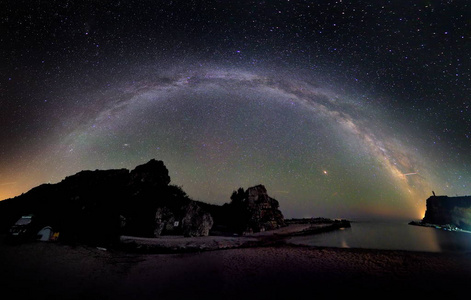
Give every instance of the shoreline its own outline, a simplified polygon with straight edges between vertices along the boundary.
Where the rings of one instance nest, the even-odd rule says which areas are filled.
[[[439,224],[425,223],[421,221],[411,221],[407,224],[409,225],[416,226],[429,227],[447,231],[457,232],[466,233],[471,233],[471,231],[465,230],[458,227],[454,226],[450,224],[440,225]]]
[[[312,223],[308,222],[298,223],[292,223],[284,227],[273,230],[238,236],[222,236],[214,235],[199,237],[163,236],[155,238],[148,238],[129,236],[121,236],[118,249],[131,252],[148,253],[178,253],[187,252],[210,251],[226,249],[258,247],[264,247],[272,245],[276,245],[285,244],[287,238],[295,236],[311,235],[340,229],[341,228],[350,227],[350,223],[344,220],[341,222],[334,221],[328,222],[320,222]]]
[[[300,297],[307,295],[343,296],[362,295],[367,297],[387,294],[400,296],[405,294],[417,296],[432,295],[460,295],[467,290],[468,283],[471,278],[471,255],[464,253],[440,253],[352,248],[311,247],[282,244],[186,253],[133,253],[116,250],[104,251],[95,247],[81,246],[71,246],[59,243],[35,242],[13,246],[0,244],[0,262],[2,266],[1,274],[4,279],[0,283],[5,292],[12,292],[20,298],[34,295],[41,299],[130,299],[181,299],[186,296],[195,299],[274,299]]]
[[[58,242],[34,242],[12,245],[0,241],[1,286],[5,293],[20,299],[33,297],[41,299],[167,299],[252,299],[256,300],[273,299],[290,299],[309,296],[348,297],[359,295],[368,299],[385,295],[402,297],[447,296],[463,296],[471,279],[471,253],[425,252],[420,251],[325,247],[290,244],[285,238],[298,234],[311,234],[316,230],[322,231],[328,229],[327,224],[293,224],[276,230],[235,237],[212,236],[193,238],[171,237],[149,239],[131,237],[142,245],[162,247],[159,251],[131,251],[119,248],[105,248],[81,245],[70,245]],[[183,239],[187,242],[183,248],[175,251],[172,247],[181,244]],[[208,249],[199,249],[205,244]]]

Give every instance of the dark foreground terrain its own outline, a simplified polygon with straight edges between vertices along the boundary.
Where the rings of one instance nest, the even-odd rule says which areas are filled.
[[[141,254],[81,246],[70,246],[59,243],[37,242],[15,245],[6,244],[0,241],[0,287],[2,294],[12,299],[229,299],[293,299],[293,297],[314,298],[321,296],[357,296],[372,298],[397,296],[401,299],[405,297],[454,296],[466,295],[471,277],[471,254],[454,254],[354,249],[315,248],[284,245],[172,254]]]

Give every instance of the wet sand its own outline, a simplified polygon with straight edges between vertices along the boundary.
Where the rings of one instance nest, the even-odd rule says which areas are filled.
[[[0,242],[0,274],[2,278],[0,287],[5,295],[14,295],[14,299],[32,298],[37,299],[291,299],[295,297],[312,298],[320,296],[360,296],[368,299],[384,296],[390,297],[461,296],[467,292],[471,276],[471,253],[431,253],[399,251],[356,249],[318,248],[278,244],[274,246],[243,248],[172,254],[142,254],[111,250],[104,251],[94,247],[78,246],[74,247],[57,243],[37,242],[19,245],[6,245]]]

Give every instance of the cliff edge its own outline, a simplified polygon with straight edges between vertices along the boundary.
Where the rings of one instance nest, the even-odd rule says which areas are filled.
[[[451,225],[464,230],[471,230],[471,196],[461,196],[457,197],[439,196],[430,196],[426,201],[426,213],[421,223],[427,223],[439,225]]]

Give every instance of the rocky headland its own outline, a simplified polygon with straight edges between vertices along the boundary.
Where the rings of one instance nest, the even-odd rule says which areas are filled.
[[[230,237],[251,235],[282,228],[287,226],[277,200],[270,197],[262,184],[247,189],[239,188],[230,197],[231,201],[223,205],[215,205],[193,200],[180,187],[170,184],[171,180],[163,161],[151,160],[130,171],[126,169],[83,171],[68,177],[56,184],[43,184],[22,195],[0,202],[0,231],[7,232],[9,227],[23,215],[33,215],[38,228],[42,226],[51,226],[55,232],[59,232],[61,241],[106,246],[123,242],[123,237],[136,237],[133,242],[172,236],[166,240],[176,241],[180,237],[198,237],[211,236]],[[244,244],[249,240],[238,242],[231,241],[231,245]],[[182,244],[190,244],[189,240]]]
[[[433,195],[426,200],[426,212],[424,218],[418,222],[410,222],[411,225],[427,226],[454,231],[471,231],[471,196],[455,196],[457,197],[439,196]]]

